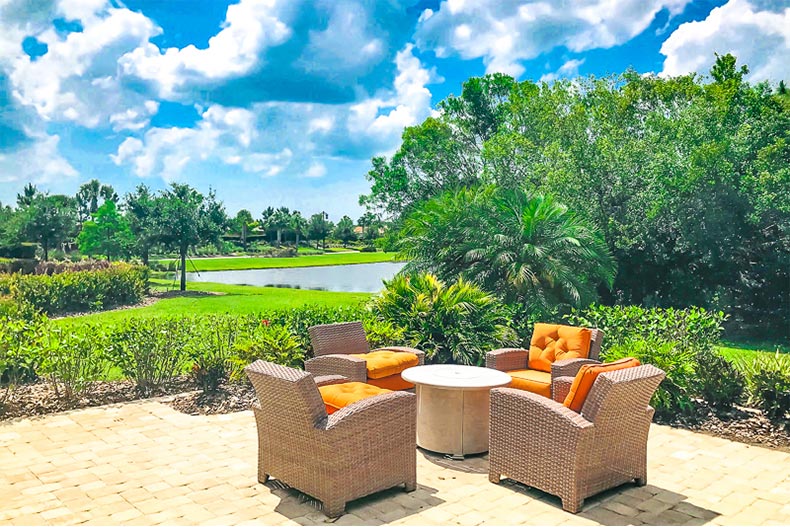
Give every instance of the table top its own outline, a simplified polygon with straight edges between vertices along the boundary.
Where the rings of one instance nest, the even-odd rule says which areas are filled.
[[[406,369],[401,374],[403,379],[412,383],[450,389],[480,389],[508,385],[511,381],[511,377],[505,373],[494,369],[481,367],[458,365],[424,365]]]

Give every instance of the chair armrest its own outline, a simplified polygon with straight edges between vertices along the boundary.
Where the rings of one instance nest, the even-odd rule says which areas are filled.
[[[416,348],[404,346],[388,346],[371,350],[374,351],[389,351],[411,353],[417,356],[419,361],[419,365],[424,365],[425,361],[425,352]]]
[[[367,379],[367,373],[366,362],[362,359],[340,354],[331,354],[317,357],[305,361],[305,370],[315,376],[340,375],[346,377],[348,381],[365,382]]]
[[[507,371],[523,369],[527,369],[529,355],[529,351],[522,348],[501,348],[486,353],[486,367],[502,371]]]
[[[563,403],[569,392],[574,380],[574,377],[568,377],[564,376],[562,377],[557,377],[552,379],[551,394],[553,400],[558,402]]]
[[[366,443],[366,437],[371,435],[380,436],[396,435],[401,436],[405,433],[409,441],[414,442],[416,447],[416,395],[401,391],[387,393],[367,398],[347,406],[335,412],[326,419],[324,428],[328,433],[353,437],[357,443]]]
[[[553,362],[551,366],[551,375],[552,379],[559,377],[575,377],[582,365],[587,364],[600,364],[600,361],[592,359],[576,358],[578,359],[566,359]]]
[[[580,414],[571,410],[560,403],[540,395],[522,390],[507,388],[493,388],[491,392],[491,424],[497,428],[504,427],[510,429],[517,427],[522,428],[526,435],[521,436],[530,438],[538,434],[542,434],[554,432],[559,434],[560,431],[569,432],[592,432],[594,425]]]
[[[314,377],[314,381],[318,387],[336,384],[340,384],[350,382],[346,377],[339,375],[323,375]]]

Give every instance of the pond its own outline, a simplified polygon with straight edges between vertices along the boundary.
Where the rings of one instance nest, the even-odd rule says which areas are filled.
[[[384,262],[379,263],[330,266],[271,269],[215,271],[206,271],[198,273],[187,273],[187,280],[193,282],[209,282],[236,285],[267,286],[301,289],[322,290],[340,292],[359,292],[372,293],[380,291],[383,287],[382,280],[390,280],[405,266],[405,262]]]

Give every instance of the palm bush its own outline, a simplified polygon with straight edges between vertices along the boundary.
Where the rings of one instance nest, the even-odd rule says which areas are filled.
[[[525,314],[552,312],[557,305],[583,306],[595,299],[597,286],[602,283],[611,286],[615,273],[615,262],[600,234],[595,228],[549,196],[534,195],[522,189],[485,186],[477,189],[463,189],[446,193],[423,204],[405,220],[400,245],[401,250],[410,261],[409,269],[435,273],[441,280],[452,280],[462,277],[494,293],[509,305],[518,305]]]
[[[479,365],[483,363],[486,351],[514,342],[514,333],[508,326],[509,312],[495,297],[461,278],[448,285],[433,275],[425,273],[411,274],[402,274],[385,283],[385,290],[371,301],[370,307],[374,315],[381,320],[404,329],[404,337],[412,345],[425,350],[428,360],[435,362]]]

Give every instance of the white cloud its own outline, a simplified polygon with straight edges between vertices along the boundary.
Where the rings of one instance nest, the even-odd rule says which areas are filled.
[[[771,80],[775,82],[790,78],[790,7],[785,7],[783,11],[762,10],[755,3],[744,0],[731,0],[723,6],[713,9],[705,20],[685,23],[679,26],[662,45],[660,52],[666,56],[661,76],[675,76],[692,72],[707,73],[716,59],[714,53],[724,54],[731,53],[737,57],[739,64],[747,64],[750,69],[749,79],[753,81]]]
[[[313,162],[305,173],[305,177],[314,178],[318,178],[322,177],[326,174],[327,170],[324,164],[317,162]]]
[[[585,61],[585,59],[571,59],[563,64],[556,72],[544,74],[539,80],[541,82],[551,82],[559,78],[565,78],[577,76],[579,68]]]
[[[62,178],[71,178],[76,176],[77,172],[69,162],[61,156],[58,150],[59,136],[55,135],[51,135],[36,138],[32,144],[11,153],[0,153],[0,183],[23,182],[46,183]]]
[[[124,73],[154,82],[163,98],[173,98],[178,89],[194,79],[209,80],[225,79],[245,74],[260,63],[263,50],[283,42],[292,34],[290,28],[278,18],[278,0],[242,0],[237,4],[233,4],[228,7],[222,30],[208,40],[208,48],[200,49],[191,44],[183,48],[172,48],[162,51],[155,44],[147,43],[120,57],[118,63]]]
[[[448,0],[443,2],[437,12],[424,11],[420,18],[416,35],[418,45],[423,49],[433,49],[440,58],[455,53],[466,59],[483,58],[487,72],[503,72],[519,77],[525,70],[519,61],[531,59],[560,45],[574,52],[598,48],[607,48],[626,42],[646,29],[661,10],[668,9],[671,15],[679,13],[692,0],[575,0],[571,2],[527,1],[517,3],[494,0],[478,0],[474,1]]]

